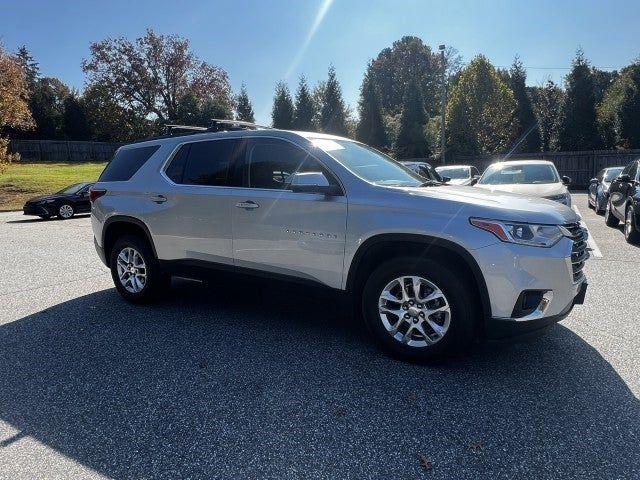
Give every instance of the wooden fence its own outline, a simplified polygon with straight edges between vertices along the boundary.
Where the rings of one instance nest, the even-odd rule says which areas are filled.
[[[36,140],[11,140],[9,147],[11,152],[15,153],[19,153],[23,162],[89,162],[93,161],[97,162],[106,161],[110,159],[117,148],[122,144],[118,143],[78,141]]]
[[[553,162],[561,175],[571,176],[573,186],[579,188],[588,186],[590,179],[595,177],[598,171],[607,167],[624,166],[634,159],[640,158],[640,150],[614,150],[612,151],[592,151],[558,152],[522,153],[509,155],[509,160],[532,159],[548,160]],[[457,164],[474,165],[482,172],[489,164],[502,160],[507,160],[502,156],[447,156],[446,161],[448,165]],[[436,160],[433,165],[440,165]]]

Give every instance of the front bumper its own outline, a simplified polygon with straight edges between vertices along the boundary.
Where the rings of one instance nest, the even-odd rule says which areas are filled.
[[[532,336],[543,332],[549,327],[567,317],[571,312],[574,306],[583,304],[588,284],[584,281],[578,285],[577,292],[571,302],[562,309],[560,313],[548,316],[540,315],[534,318],[525,319],[509,319],[493,317],[485,321],[484,328],[484,335],[487,340],[499,340],[520,337]]]
[[[55,214],[48,210],[45,206],[41,205],[29,204],[25,204],[23,208],[23,215],[47,216],[51,216]]]

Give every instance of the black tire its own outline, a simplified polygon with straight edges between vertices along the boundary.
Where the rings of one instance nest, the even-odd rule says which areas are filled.
[[[589,193],[587,196],[587,205],[589,209],[591,209],[595,208],[595,206],[591,204],[590,198],[589,197]]]
[[[391,354],[404,360],[422,362],[444,357],[461,352],[468,348],[474,337],[480,318],[479,300],[473,287],[467,284],[468,280],[455,273],[450,264],[433,260],[413,257],[399,257],[391,260],[381,265],[370,275],[365,284],[362,297],[362,312],[369,331],[380,345]],[[401,276],[419,276],[436,285],[446,297],[451,310],[450,326],[441,339],[431,345],[418,347],[406,345],[395,339],[385,327],[379,313],[379,299],[383,290],[388,283]]]
[[[612,213],[611,208],[611,204],[610,200],[609,200],[606,207],[605,214],[605,224],[610,227],[617,227],[619,224],[619,219]]]
[[[595,213],[599,215],[603,213],[602,207],[600,203],[599,198],[597,195],[596,198],[594,205],[594,209]]]
[[[121,296],[126,300],[132,303],[149,303],[157,300],[162,292],[169,286],[171,279],[169,275],[162,271],[159,264],[146,240],[134,235],[126,235],[117,239],[111,252],[109,263],[114,284]],[[117,263],[118,256],[125,248],[132,248],[139,253],[143,260],[146,267],[146,281],[142,289],[138,292],[129,291],[120,280],[118,272]]]
[[[630,229],[627,229],[625,220],[625,238],[628,244],[636,245],[640,244],[640,233],[638,232],[636,223],[635,219],[635,215],[633,215],[633,211],[630,205],[627,209],[625,219],[627,220],[631,214],[630,223]]]
[[[74,206],[68,203],[62,203],[58,208],[58,215],[57,213],[58,218],[63,219],[70,219],[74,216],[76,212]],[[68,212],[70,213],[65,213]]]

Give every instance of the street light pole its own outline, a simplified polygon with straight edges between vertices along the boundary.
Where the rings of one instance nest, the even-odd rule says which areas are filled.
[[[446,103],[447,90],[446,87],[446,79],[445,56],[445,46],[443,43],[439,48],[441,56],[442,80],[442,96],[441,119],[441,148],[442,156],[441,158],[442,164],[445,164],[445,155],[446,151],[445,136],[445,125]]]

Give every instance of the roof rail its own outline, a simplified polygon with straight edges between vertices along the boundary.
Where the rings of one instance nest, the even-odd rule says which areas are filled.
[[[236,120],[224,119],[211,119],[211,127],[206,127],[183,125],[171,124],[165,125],[165,135],[168,136],[187,135],[200,133],[228,131],[245,130],[270,129],[271,127],[264,126],[254,123]]]

